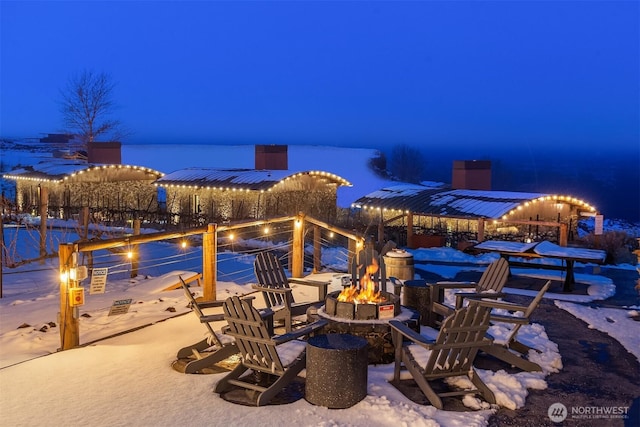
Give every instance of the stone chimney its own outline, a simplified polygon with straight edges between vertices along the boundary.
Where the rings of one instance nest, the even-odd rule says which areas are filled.
[[[288,145],[255,145],[255,170],[288,170]]]
[[[121,164],[122,161],[121,156],[121,142],[93,142],[88,144],[88,150],[87,155],[89,163],[110,164]]]
[[[463,161],[453,161],[452,180],[452,189],[491,190],[491,161],[485,160],[480,161],[474,160],[467,160]]]

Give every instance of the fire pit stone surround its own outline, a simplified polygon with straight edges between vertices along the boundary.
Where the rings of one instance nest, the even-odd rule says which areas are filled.
[[[351,302],[343,302],[338,300],[339,291],[335,291],[327,295],[325,302],[325,311],[327,315],[340,318],[356,320],[389,319],[399,315],[400,313],[400,298],[393,294],[385,291],[381,291],[381,302],[360,304]]]

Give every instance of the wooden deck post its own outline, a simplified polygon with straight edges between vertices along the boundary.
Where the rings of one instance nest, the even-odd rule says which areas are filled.
[[[39,263],[43,265],[45,261],[46,251],[48,209],[48,188],[40,184],[40,197],[39,204],[40,226],[39,256],[40,258]]]
[[[484,218],[479,218],[478,221],[478,225],[477,238],[478,242],[483,242],[484,240],[484,229],[485,225]]]
[[[379,247],[383,247],[381,246],[384,245],[384,221],[383,212],[381,208],[379,211],[380,212],[380,216],[378,226],[377,235],[378,233],[377,240]]]
[[[207,230],[203,237],[203,297],[205,301],[216,300],[216,276],[217,244],[217,224],[208,224]]]
[[[75,282],[70,280],[70,269],[75,267],[73,257],[74,245],[69,243],[59,245],[59,270],[60,274],[59,278],[60,302],[60,308],[59,317],[61,350],[71,349],[79,346],[79,322],[78,317],[73,314],[78,310],[70,305],[69,300],[70,296],[69,291],[70,287],[75,287]]]
[[[140,252],[139,249],[139,245],[133,245],[130,249],[132,253],[131,264],[131,270],[130,277],[133,278],[137,277],[138,273],[139,259]],[[136,236],[140,235],[141,231],[141,224],[140,219],[135,219],[133,222],[133,235]]]
[[[413,216],[412,212],[408,212],[407,215],[407,247],[414,249],[413,242]]]
[[[299,213],[294,220],[292,248],[292,262],[291,273],[293,278],[299,278],[303,277],[304,253],[304,213]]]
[[[321,267],[321,229],[319,225],[314,224],[313,231],[313,246],[314,250],[313,265],[313,273],[316,273],[320,271]]]
[[[568,229],[567,224],[563,223],[559,225],[559,245],[565,247],[568,245]]]

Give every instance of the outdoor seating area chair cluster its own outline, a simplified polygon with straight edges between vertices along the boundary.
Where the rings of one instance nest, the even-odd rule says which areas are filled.
[[[442,292],[439,288],[473,288],[476,292],[463,292],[456,296],[456,308],[448,307],[440,300],[432,300],[433,312],[445,316],[438,330],[430,329],[431,337],[418,333],[406,324],[396,320],[389,321],[395,354],[392,384],[399,385],[401,370],[408,370],[418,386],[433,406],[443,408],[442,397],[476,393],[490,403],[496,403],[495,395],[478,376],[474,366],[477,354],[483,352],[521,369],[529,371],[541,371],[540,366],[526,358],[532,348],[516,339],[521,326],[529,323],[532,314],[552,282],[548,280],[528,306],[497,300],[508,277],[508,267],[505,260],[501,258],[488,267],[477,284],[439,283],[432,285],[436,293]],[[299,305],[307,308],[313,304],[324,303],[328,283],[288,279],[277,257],[270,252],[262,252],[256,258],[254,267],[259,283],[253,287],[262,292],[268,308],[259,310],[253,306],[254,296],[233,296],[223,301],[202,302],[195,299],[187,283],[179,277],[191,308],[208,332],[207,338],[178,351],[178,358],[191,358],[185,367],[184,373],[194,373],[236,354],[240,354],[240,362],[216,384],[214,392],[222,394],[236,388],[244,389],[254,394],[253,403],[257,406],[266,405],[306,367],[306,338],[321,333],[328,321],[321,319],[293,330],[292,321],[297,306],[292,297],[289,283],[305,283],[317,287],[319,300]],[[454,376],[468,376],[475,389],[436,392],[429,382]],[[504,343],[497,343],[488,333],[490,326],[497,323],[512,325],[510,333]],[[285,333],[276,336],[273,326],[274,319],[284,321]],[[227,323],[220,333],[214,331],[212,323],[223,320]],[[205,314],[204,309],[222,308],[223,313]]]

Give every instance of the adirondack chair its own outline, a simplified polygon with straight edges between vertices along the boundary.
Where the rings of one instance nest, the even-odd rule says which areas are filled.
[[[432,312],[445,317],[451,314],[454,310],[462,307],[464,298],[473,298],[479,296],[497,298],[505,295],[501,292],[508,279],[509,273],[509,266],[507,261],[503,258],[499,258],[488,266],[477,283],[471,282],[454,282],[448,281],[438,282],[430,286],[432,306]],[[443,301],[444,289],[465,289],[465,288],[474,290],[471,292],[455,292],[456,299],[454,308],[448,305]]]
[[[480,394],[488,403],[496,403],[495,395],[478,376],[473,366],[477,352],[491,345],[491,340],[486,334],[489,324],[490,309],[471,301],[468,306],[455,310],[453,314],[446,318],[435,340],[419,334],[401,322],[394,320],[390,321],[395,352],[394,374],[392,383],[397,386],[400,380],[400,373],[403,368],[409,371],[412,377],[433,406],[439,409],[443,408],[441,397],[475,394]],[[467,376],[476,389],[451,391],[437,393],[428,382],[455,376]]]
[[[230,390],[235,386],[256,392],[255,401],[256,406],[261,406],[266,404],[295,378],[306,365],[306,342],[298,338],[312,334],[328,323],[324,319],[302,327],[291,333],[280,335],[270,336],[266,322],[262,315],[252,306],[251,301],[234,296],[227,299],[223,304],[224,317],[228,324],[228,334],[234,337],[241,354],[241,363],[218,382],[215,388],[215,392],[221,394]],[[257,383],[253,373],[260,373],[275,377],[275,381],[270,384]],[[254,371],[243,376],[247,370]]]
[[[223,306],[224,301],[212,301],[200,302],[195,299],[188,285],[180,275],[179,277],[184,291],[192,311],[198,318],[200,323],[204,324],[207,330],[207,337],[196,343],[185,347],[179,350],[177,354],[177,359],[192,359],[184,366],[184,373],[195,373],[204,368],[208,367],[225,359],[238,352],[238,348],[233,340],[230,336],[222,335],[218,335],[214,330],[211,323],[217,321],[222,321],[224,317],[223,313],[215,314],[205,314],[203,310],[213,308],[219,308]]]
[[[287,278],[284,268],[274,252],[259,252],[256,257],[254,264],[254,271],[258,284],[254,284],[251,288],[261,291],[265,301],[266,307],[274,311],[273,322],[284,322],[285,329],[288,333],[293,329],[293,317],[305,315],[309,307],[324,304],[326,298],[329,281],[317,281],[301,278]],[[316,287],[318,291],[318,299],[313,301],[295,302],[291,288],[292,284]]]
[[[512,325],[505,339],[500,342],[494,339],[493,343],[489,346],[483,349],[483,351],[514,366],[526,371],[542,371],[542,369],[538,364],[524,358],[524,356],[528,355],[530,350],[539,351],[517,340],[517,335],[521,327],[530,323],[530,318],[533,312],[537,307],[551,284],[550,279],[540,290],[527,307],[508,302],[481,300],[477,301],[482,305],[491,309],[501,309],[507,311],[505,314],[492,312],[490,316],[490,321],[492,324],[501,323],[506,323]],[[516,312],[523,312],[522,316],[515,315]],[[510,351],[513,350],[519,354]]]

